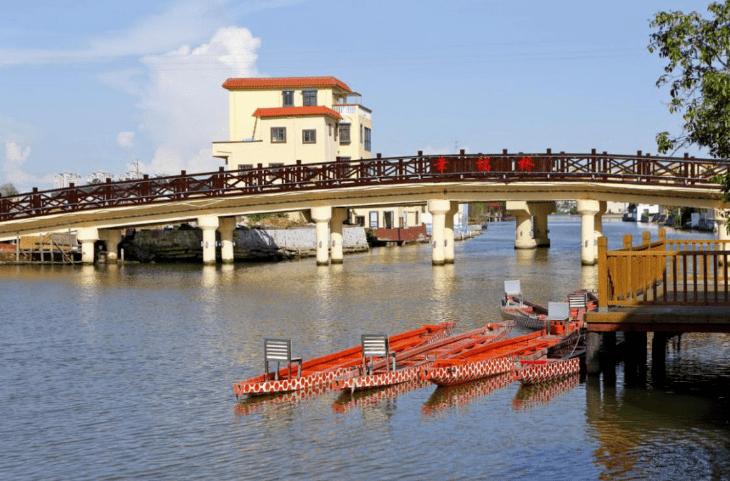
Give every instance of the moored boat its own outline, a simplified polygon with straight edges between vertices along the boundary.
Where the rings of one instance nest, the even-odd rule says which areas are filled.
[[[331,381],[331,388],[354,391],[393,385],[418,379],[421,367],[432,363],[437,359],[450,357],[464,351],[481,347],[505,338],[511,332],[514,322],[502,322],[492,324],[457,335],[453,335],[396,354],[395,359],[396,369],[390,370],[385,360],[380,360],[372,365],[371,372],[365,372],[362,366],[352,369],[347,373]]]
[[[302,362],[296,376],[292,373],[291,364],[272,373],[268,372],[233,384],[234,392],[237,398],[244,395],[261,395],[296,391],[313,386],[325,385],[329,388],[329,383],[334,379],[345,374],[355,367],[362,363],[362,346],[358,345],[345,349],[341,351]],[[455,325],[452,321],[444,323],[425,325],[420,328],[394,335],[389,338],[391,352],[398,353],[422,346],[448,336]]]
[[[516,360],[540,359],[550,355],[553,349],[568,342],[575,342],[578,338],[579,330],[574,324],[566,322],[553,322],[551,326],[551,334],[546,331],[540,331],[502,340],[476,349],[470,349],[446,359],[438,359],[430,366],[422,367],[419,374],[422,379],[430,381],[440,386],[451,386],[488,377],[495,375],[514,371]]]
[[[517,326],[527,329],[536,330],[546,329],[549,320],[559,318],[581,323],[584,321],[585,312],[597,309],[598,299],[592,291],[584,289],[577,290],[569,294],[563,303],[549,303],[548,307],[524,299],[522,294],[519,280],[504,281],[505,293],[500,302],[500,307],[503,318],[514,320]],[[551,312],[551,308],[557,308],[559,314]],[[561,304],[565,304],[565,309],[561,309]]]

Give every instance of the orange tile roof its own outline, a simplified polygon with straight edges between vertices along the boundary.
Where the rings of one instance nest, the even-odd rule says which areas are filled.
[[[222,86],[228,90],[237,89],[256,89],[279,88],[333,87],[342,89],[348,93],[353,93],[348,85],[334,77],[330,76],[324,77],[289,77],[267,78],[230,78],[226,80]]]
[[[341,115],[337,112],[325,106],[304,106],[300,107],[291,107],[269,108],[258,108],[253,115],[255,117],[279,117],[296,116],[319,115],[324,115],[333,117],[337,119],[342,119]]]

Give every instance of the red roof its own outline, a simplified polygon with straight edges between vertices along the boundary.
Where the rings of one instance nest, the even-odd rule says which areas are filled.
[[[291,107],[269,108],[259,108],[254,112],[253,116],[258,117],[279,117],[296,116],[319,115],[324,115],[333,117],[337,119],[342,119],[341,115],[337,112],[325,106],[304,106],[302,107]]]
[[[303,88],[310,87],[314,88],[329,87],[333,87],[343,89],[348,93],[352,93],[351,89],[343,82],[330,75],[325,77],[290,77],[268,78],[230,78],[226,80],[222,86],[227,89],[256,89],[279,88]]]

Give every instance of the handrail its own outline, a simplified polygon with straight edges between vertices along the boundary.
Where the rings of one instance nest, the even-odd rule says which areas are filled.
[[[660,241],[653,243],[647,242],[648,232],[644,233],[642,244],[608,252],[606,237],[601,237],[598,241],[599,311],[612,307],[647,305],[727,305],[730,300],[730,280],[728,274],[730,258],[730,241],[720,240],[667,240],[663,228],[659,235]]]
[[[545,154],[508,153],[505,149],[501,154],[465,154],[463,150],[457,155],[425,155],[421,152],[414,156],[367,159],[305,164],[298,161],[293,165],[265,168],[261,165],[248,169],[227,171],[222,167],[216,172],[188,174],[184,171],[179,175],[112,182],[79,186],[72,184],[67,188],[39,191],[36,187],[30,192],[0,197],[0,221],[27,218],[59,213],[165,202],[204,197],[219,197],[323,189],[338,189],[357,186],[392,184],[447,182],[487,182],[502,183],[547,181],[572,182],[598,181],[605,183],[652,185],[719,190],[719,185],[711,179],[728,172],[728,164],[712,159],[697,159],[690,157],[664,157],[645,155],[638,151],[636,155],[617,155],[592,151],[588,154],[552,153],[549,148]]]

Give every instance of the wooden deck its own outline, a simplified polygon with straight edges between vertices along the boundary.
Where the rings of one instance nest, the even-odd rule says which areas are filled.
[[[730,284],[728,274],[730,247],[727,241],[666,240],[664,231],[660,231],[658,242],[651,242],[646,232],[639,246],[632,246],[631,237],[624,238],[624,249],[607,251],[605,238],[599,239],[599,307],[597,311],[586,313],[587,330],[591,332],[635,331],[642,332],[730,332]]]

